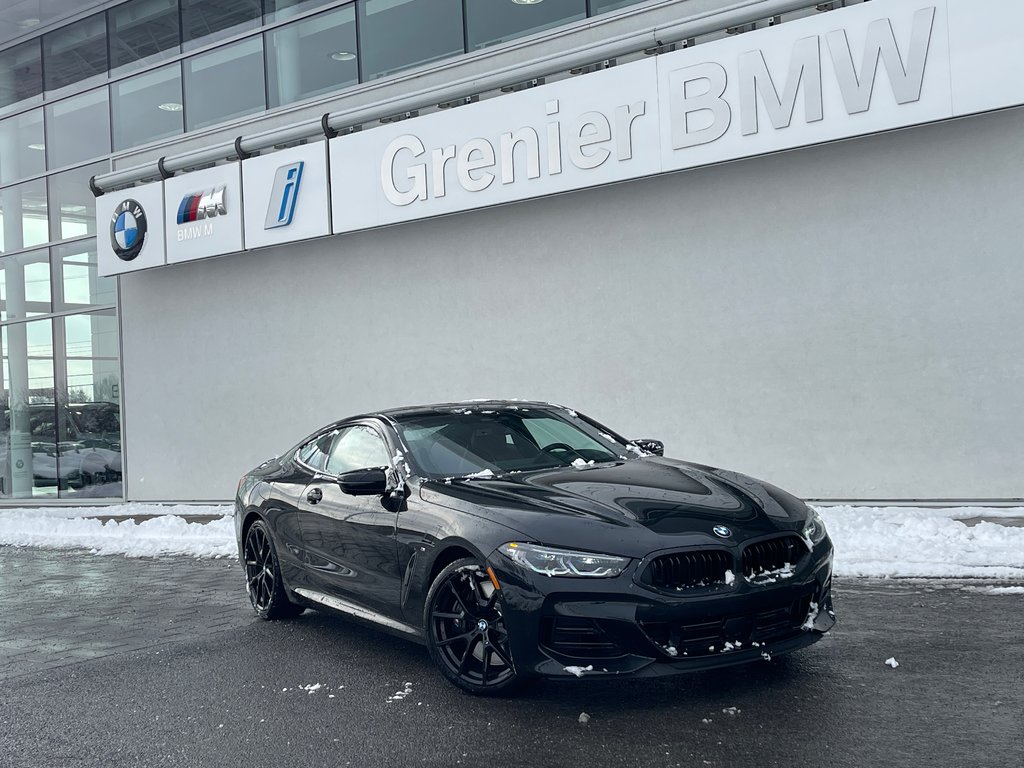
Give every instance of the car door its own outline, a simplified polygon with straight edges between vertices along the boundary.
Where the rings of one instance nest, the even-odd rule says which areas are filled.
[[[397,512],[381,495],[359,496],[344,493],[338,482],[338,475],[355,470],[391,466],[388,448],[380,432],[367,422],[341,427],[334,436],[322,472],[316,474],[299,497],[301,534],[307,559],[307,580],[312,589],[345,600],[352,601],[389,616],[398,616],[400,579],[398,570],[396,536]]]

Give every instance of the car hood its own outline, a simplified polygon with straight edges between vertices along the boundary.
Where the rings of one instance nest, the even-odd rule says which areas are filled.
[[[483,517],[524,534],[528,541],[636,556],[660,549],[699,544],[703,542],[733,543],[782,531],[800,530],[807,516],[807,506],[791,495],[768,484],[734,472],[658,457],[481,479],[459,479],[424,483],[419,493],[424,500]],[[728,537],[715,536],[714,526],[727,526]]]

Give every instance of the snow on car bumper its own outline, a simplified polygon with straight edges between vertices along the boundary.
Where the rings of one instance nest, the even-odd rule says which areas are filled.
[[[811,645],[835,624],[831,593],[832,549],[827,539],[800,563],[788,578],[758,584],[739,577],[733,584],[694,588],[667,595],[639,584],[636,561],[615,579],[549,577],[526,571],[496,553],[490,561],[502,586],[503,607],[513,660],[519,674],[553,677],[586,676],[657,676],[726,666],[765,659]]]

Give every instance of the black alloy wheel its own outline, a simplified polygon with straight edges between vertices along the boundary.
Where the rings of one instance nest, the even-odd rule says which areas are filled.
[[[447,679],[467,692],[478,695],[494,695],[507,692],[519,682],[509,648],[508,635],[501,609],[501,596],[482,566],[473,558],[465,558],[448,565],[437,577],[430,588],[425,609],[425,625],[429,654]]]
[[[246,589],[255,612],[263,619],[270,620],[295,617],[305,609],[293,603],[288,599],[281,576],[276,550],[266,523],[258,519],[250,527],[246,535],[243,552],[246,581]]]

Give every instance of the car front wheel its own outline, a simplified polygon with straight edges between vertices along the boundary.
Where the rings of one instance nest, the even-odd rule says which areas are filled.
[[[246,589],[255,612],[264,620],[273,620],[295,617],[305,609],[291,602],[288,598],[281,575],[277,553],[267,525],[263,520],[257,520],[251,525],[246,534],[243,551],[246,580]]]
[[[495,695],[508,692],[519,683],[509,648],[508,635],[501,609],[501,596],[484,569],[474,558],[463,558],[449,565],[438,574],[429,591],[425,608],[425,622],[427,645],[431,657],[448,680],[467,692],[477,695]]]

